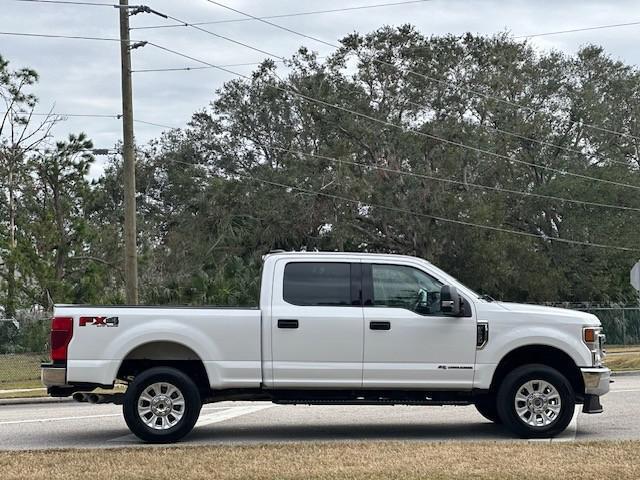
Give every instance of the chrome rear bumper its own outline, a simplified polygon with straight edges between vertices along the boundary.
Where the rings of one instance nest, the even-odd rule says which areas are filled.
[[[66,386],[66,367],[62,366],[56,366],[49,364],[43,364],[41,367],[41,380],[43,384],[47,387],[62,387]]]

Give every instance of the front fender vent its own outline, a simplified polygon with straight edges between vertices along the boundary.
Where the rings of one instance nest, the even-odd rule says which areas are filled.
[[[485,347],[488,342],[489,336],[489,326],[487,322],[479,322],[477,325],[477,334],[476,345],[477,349],[481,349]]]

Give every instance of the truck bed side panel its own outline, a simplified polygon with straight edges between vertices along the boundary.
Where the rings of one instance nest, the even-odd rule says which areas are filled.
[[[172,342],[191,349],[204,363],[212,388],[258,387],[262,382],[260,337],[261,315],[260,310],[240,309],[175,308],[151,307],[147,308],[107,307],[72,307],[62,306],[55,309],[55,316],[68,316],[74,318],[74,332],[69,347],[67,370],[67,383],[89,382],[109,385],[115,380],[119,367],[128,354],[138,347],[155,342]],[[95,317],[117,318],[117,322],[111,321],[105,325],[94,321],[81,321],[82,317],[90,318]],[[152,349],[155,358],[162,358],[162,351]]]

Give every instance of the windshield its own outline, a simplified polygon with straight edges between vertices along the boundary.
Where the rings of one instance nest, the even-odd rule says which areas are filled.
[[[446,280],[450,283],[456,284],[464,289],[468,294],[480,299],[484,299],[482,295],[476,292],[468,287],[451,275],[429,262],[425,260],[424,261],[428,263],[431,268],[437,271],[439,276],[444,280]]]

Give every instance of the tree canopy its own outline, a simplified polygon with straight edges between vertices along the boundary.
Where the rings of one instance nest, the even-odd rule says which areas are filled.
[[[137,184],[141,298],[145,303],[248,304],[257,302],[261,256],[272,248],[384,252],[415,255],[432,261],[471,287],[501,299],[524,301],[627,301],[635,297],[628,281],[630,268],[640,255],[640,163],[639,140],[640,76],[637,69],[610,58],[599,46],[586,46],[575,56],[539,51],[506,35],[425,37],[409,25],[345,37],[342,47],[324,60],[302,48],[287,63],[286,77],[267,60],[247,79],[230,80],[215,92],[211,104],[194,114],[189,126],[168,132],[138,150]],[[90,141],[83,135],[74,135],[43,153],[33,154],[21,166],[29,180],[21,188],[16,261],[21,280],[19,304],[49,306],[51,302],[122,302],[122,188],[120,159],[113,157],[101,178],[89,183],[85,174],[93,158],[84,152]],[[7,240],[0,240],[0,258],[7,259]],[[8,225],[0,223],[0,239],[6,239]]]

